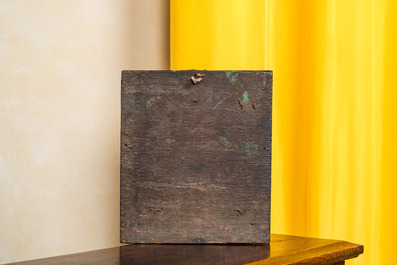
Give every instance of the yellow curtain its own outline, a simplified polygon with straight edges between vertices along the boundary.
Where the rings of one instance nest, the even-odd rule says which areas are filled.
[[[303,1],[281,0],[171,0],[171,66],[172,70],[191,69],[228,70],[274,70],[272,177],[272,233],[278,233],[338,239],[364,244],[366,253],[348,264],[396,264],[393,250],[397,235],[397,148],[397,15],[397,0],[309,0]]]

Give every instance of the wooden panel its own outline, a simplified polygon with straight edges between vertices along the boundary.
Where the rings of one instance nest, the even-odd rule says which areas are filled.
[[[212,71],[122,71],[121,117],[121,242],[136,243],[239,243],[268,244],[270,235],[271,113],[272,91],[272,72],[243,71],[235,72]],[[194,84],[190,78],[196,74],[205,74],[205,78]]]
[[[101,265],[122,264],[170,264],[174,265],[183,264],[226,264],[230,265],[237,264],[243,264],[252,262],[252,265],[260,265],[313,264],[319,265],[344,264],[342,261],[356,257],[363,253],[363,246],[343,241],[309,238],[281,235],[272,235],[270,245],[261,246],[243,245],[169,245],[132,245],[93,251],[18,263],[18,265],[49,264],[59,265],[64,264],[76,265],[83,264],[96,264]]]

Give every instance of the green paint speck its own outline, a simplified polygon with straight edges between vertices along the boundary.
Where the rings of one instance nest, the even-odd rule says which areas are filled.
[[[243,100],[242,101],[244,105],[245,103],[245,105],[249,103],[250,101],[250,99],[247,91],[244,91],[243,94]]]
[[[231,144],[227,139],[227,138],[223,136],[219,136],[219,140],[222,142],[225,147],[230,147],[231,145]]]
[[[220,177],[221,177],[221,174],[219,170],[217,170],[217,176]]]
[[[238,73],[236,72],[231,71],[227,71],[226,73],[225,71],[225,74],[228,79],[230,83],[230,84],[235,85],[238,81],[237,76],[238,78]]]
[[[253,151],[258,149],[258,145],[254,142],[246,142],[245,145],[245,153],[247,156],[251,156]]]

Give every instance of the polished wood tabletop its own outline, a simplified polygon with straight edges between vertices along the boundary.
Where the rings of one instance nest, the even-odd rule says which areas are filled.
[[[183,264],[248,264],[256,265],[307,264],[344,264],[344,260],[354,258],[363,253],[363,246],[343,241],[311,238],[283,235],[272,234],[270,245],[263,246],[253,245],[149,245],[140,244],[138,245],[130,245],[86,252],[43,259],[14,263],[13,264],[25,265],[40,264],[56,264],[54,265],[67,264],[75,265],[86,264],[111,265],[116,264],[170,264],[174,265]]]

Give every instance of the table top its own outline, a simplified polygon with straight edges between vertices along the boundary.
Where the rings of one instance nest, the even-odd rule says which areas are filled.
[[[243,264],[252,263],[252,265],[289,264],[343,264],[344,260],[354,258],[363,253],[363,246],[343,241],[301,237],[293,236],[272,234],[270,245],[261,246],[259,245],[170,245],[146,244],[130,245],[99,250],[23,262],[13,264],[23,265],[42,264],[70,264],[74,265],[83,264],[96,264],[100,265],[123,264],[213,264]]]

